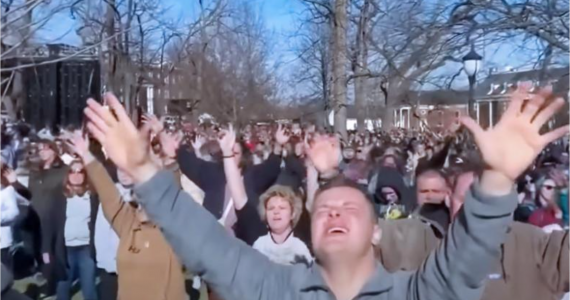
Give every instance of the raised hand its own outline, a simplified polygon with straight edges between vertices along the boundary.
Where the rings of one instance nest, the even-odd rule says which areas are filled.
[[[206,142],[206,138],[201,135],[197,134],[194,141],[191,142],[192,146],[195,150],[197,153],[201,148]]]
[[[148,124],[149,127],[150,125],[151,132],[156,135],[160,133],[164,128],[162,119],[159,120],[155,115],[149,114],[144,114],[142,117],[142,121],[144,124]]]
[[[89,164],[92,161],[93,157],[90,152],[89,147],[89,139],[83,136],[80,131],[76,131],[68,136],[67,143],[71,150],[80,157],[83,161],[85,165]]]
[[[279,125],[277,130],[275,134],[275,139],[278,144],[282,146],[286,144],[289,141],[290,137],[290,136],[286,131],[282,125]]]
[[[221,150],[224,156],[229,156],[233,155],[233,149],[235,145],[236,141],[236,135],[233,126],[230,124],[228,129],[225,129],[221,131],[222,134],[218,140]]]
[[[176,158],[176,153],[178,149],[183,138],[183,134],[180,132],[172,133],[164,132],[164,131],[159,135],[159,139],[162,151],[164,155],[170,158]]]
[[[17,175],[15,171],[11,168],[10,167],[6,167],[2,172],[2,174],[10,184],[14,184],[17,180]]]
[[[340,162],[341,152],[340,142],[338,138],[325,135],[317,135],[313,138],[312,142],[305,145],[307,156],[320,174],[328,174],[337,170]]]
[[[565,135],[569,129],[567,125],[540,136],[539,130],[564,104],[563,99],[558,98],[549,103],[545,101],[553,95],[551,87],[543,89],[536,94],[530,94],[528,91],[531,85],[524,83],[512,95],[507,109],[496,126],[485,131],[471,118],[462,118],[462,122],[472,133],[476,143],[489,170],[494,171],[493,185],[500,185],[500,189],[505,189],[507,184],[512,184],[518,176],[524,172],[546,145]],[[523,108],[523,103],[527,98],[528,102]]]
[[[112,93],[108,93],[103,96],[110,107],[104,107],[93,99],[87,101],[88,105],[84,112],[88,119],[87,128],[91,133],[101,144],[105,150],[108,156],[118,167],[126,172],[135,179],[136,182],[143,182],[151,178],[158,171],[158,167],[152,161],[150,157],[150,148],[148,136],[150,132],[150,128],[147,124],[139,132],[116,97]]]

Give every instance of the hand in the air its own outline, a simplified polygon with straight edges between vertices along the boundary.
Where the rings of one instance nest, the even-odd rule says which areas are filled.
[[[339,168],[341,154],[341,150],[339,138],[323,135],[316,135],[310,143],[305,145],[307,156],[319,173],[324,174],[328,173]]]
[[[6,167],[2,172],[2,174],[10,184],[12,184],[16,183],[17,179],[17,175],[15,171],[11,168],[10,167]]]
[[[199,134],[197,134],[194,141],[192,141],[192,147],[193,147],[195,151],[199,151],[204,144],[206,143],[206,138]]]
[[[87,101],[88,105],[84,112],[88,119],[87,128],[91,133],[101,144],[105,150],[109,158],[121,169],[125,171],[138,182],[143,182],[151,178],[158,171],[158,167],[153,163],[150,157],[150,147],[148,137],[150,133],[150,126],[144,126],[139,132],[116,97],[112,93],[108,93],[103,96],[110,107],[104,107],[93,99]],[[115,117],[111,111],[112,109],[116,117]]]
[[[74,153],[78,155],[83,161],[85,165],[89,164],[94,158],[91,154],[89,148],[89,139],[83,136],[79,130],[69,135],[67,142],[68,145]]]
[[[236,141],[236,135],[233,126],[230,124],[228,129],[225,129],[221,131],[222,134],[218,140],[220,147],[221,150],[224,156],[229,156],[233,155],[233,149],[235,145]]]
[[[282,146],[286,144],[289,140],[290,139],[290,135],[286,132],[285,128],[281,125],[279,125],[277,130],[275,134],[275,139],[278,144]]]
[[[500,175],[496,180],[502,181],[504,186],[508,183],[512,184],[520,174],[524,172],[546,145],[565,135],[569,129],[567,125],[540,136],[539,130],[564,104],[563,99],[558,98],[548,104],[546,100],[552,96],[552,88],[544,88],[535,95],[528,92],[530,85],[525,83],[518,88],[512,95],[507,109],[496,126],[484,131],[472,118],[462,118],[462,122],[472,133],[488,169]],[[523,106],[525,99],[530,99],[527,104]]]
[[[142,117],[142,121],[144,124],[148,124],[149,127],[150,125],[151,132],[155,135],[159,134],[160,132],[164,130],[163,120],[159,120],[155,115],[149,114],[144,114]]]
[[[175,158],[178,149],[183,138],[183,134],[180,132],[171,133],[163,131],[159,135],[159,139],[161,147],[162,153],[167,157],[171,158]]]

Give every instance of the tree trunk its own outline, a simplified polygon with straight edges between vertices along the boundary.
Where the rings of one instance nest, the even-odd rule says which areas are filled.
[[[358,75],[364,74],[368,70],[367,65],[368,59],[367,36],[369,15],[368,12],[370,4],[370,0],[365,0],[361,10],[357,31],[356,42],[356,50],[354,71],[357,76],[354,81],[355,104],[357,115],[357,129],[359,133],[363,133],[366,129],[365,122],[365,110],[367,94],[366,85],[366,78]]]
[[[340,133],[345,140],[347,137],[346,127],[347,115],[346,103],[347,93],[346,87],[347,83],[346,56],[347,48],[346,42],[347,26],[347,0],[335,0],[335,8],[333,28],[334,39],[333,58],[333,90],[334,112],[334,126],[335,132]]]
[[[386,87],[385,98],[386,101],[384,111],[382,115],[382,126],[383,130],[388,130],[394,127],[396,120],[393,119],[394,110],[398,108],[398,106],[404,103],[404,98],[407,92],[409,91],[413,81],[399,76],[395,76],[390,78],[388,82]]]
[[[106,91],[118,92],[117,87],[114,71],[115,66],[117,58],[116,47],[116,38],[111,38],[115,33],[115,13],[114,9],[115,5],[115,0],[108,0],[107,3],[106,14],[105,27],[106,37],[111,39],[108,40],[107,45],[107,56],[106,63],[101,65],[105,67],[104,68]]]
[[[15,106],[11,97],[7,95],[8,96],[2,97],[2,101],[3,103],[9,118],[12,121],[17,120],[17,116]]]
[[[22,119],[24,118],[24,108],[26,104],[25,85],[22,70],[17,70],[11,83],[12,86],[9,97],[13,108],[13,113],[17,118]],[[20,36],[24,39],[21,44],[16,51],[16,54],[21,49],[26,49],[28,45],[28,38],[26,38],[29,34],[32,27],[33,17],[33,9],[31,9],[21,18],[22,22],[20,27],[18,30]],[[31,0],[26,0],[26,6],[33,6],[35,1]]]

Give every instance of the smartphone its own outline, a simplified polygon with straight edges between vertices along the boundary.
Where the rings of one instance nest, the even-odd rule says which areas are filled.
[[[137,107],[137,123],[136,121],[137,128],[141,128],[143,124],[143,117],[144,113],[141,107]]]
[[[86,137],[88,133],[87,124],[87,119],[84,115],[82,122],[81,129],[82,136]]]

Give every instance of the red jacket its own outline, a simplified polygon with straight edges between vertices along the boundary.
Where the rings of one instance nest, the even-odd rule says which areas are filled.
[[[543,208],[535,210],[531,215],[528,222],[532,224],[541,228],[550,225],[555,224],[562,225],[562,219],[557,217],[554,209],[546,207],[548,208]]]

